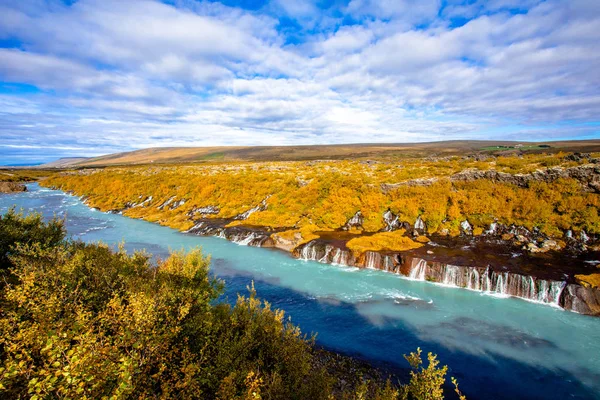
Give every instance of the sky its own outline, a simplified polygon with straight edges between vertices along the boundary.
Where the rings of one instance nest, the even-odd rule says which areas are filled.
[[[158,146],[278,145],[349,143],[394,143],[465,139],[496,139],[530,141],[600,138],[600,0],[539,1],[535,0],[225,0],[221,1],[169,0],[0,0],[0,165],[46,162],[60,157],[91,156]]]

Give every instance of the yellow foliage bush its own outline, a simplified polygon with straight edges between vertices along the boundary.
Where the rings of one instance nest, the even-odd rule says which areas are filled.
[[[600,273],[593,273],[595,274],[583,275],[576,275],[575,277],[578,282],[584,286],[600,288]]]
[[[404,235],[405,233],[404,229],[392,232],[385,232],[379,233],[369,236],[363,236],[352,239],[345,244],[357,257],[367,251],[404,251],[421,247],[423,246],[423,244],[416,242]]]
[[[560,179],[553,182],[531,182],[527,188],[486,180],[453,183],[446,177],[469,168],[494,169],[502,172],[525,173],[549,166],[574,166],[579,162],[564,161],[564,155],[531,154],[521,157],[500,157],[486,162],[455,157],[438,161],[414,159],[368,165],[355,161],[331,161],[316,163],[292,162],[230,163],[168,166],[137,166],[75,171],[53,176],[41,183],[45,186],[53,186],[87,196],[89,204],[102,210],[121,209],[152,196],[149,204],[125,209],[124,215],[159,223],[183,230],[192,226],[198,215],[189,216],[195,208],[211,206],[219,208],[219,213],[204,217],[230,219],[255,207],[266,201],[267,209],[252,213],[247,220],[235,223],[276,228],[303,229],[307,232],[339,229],[360,210],[363,215],[363,233],[379,232],[384,228],[383,213],[389,209],[403,221],[413,224],[419,215],[426,224],[428,233],[443,232],[458,236],[461,221],[468,220],[477,234],[487,229],[494,220],[506,225],[522,225],[529,229],[537,228],[547,235],[558,238],[568,229],[596,234],[600,233],[600,195],[584,191],[575,179]],[[186,200],[180,207],[157,209],[160,205],[173,196],[178,200]],[[406,184],[410,179],[435,178],[426,185]]]
[[[418,236],[415,240],[420,243],[429,243],[430,241],[431,240],[427,237],[422,235],[420,236]]]

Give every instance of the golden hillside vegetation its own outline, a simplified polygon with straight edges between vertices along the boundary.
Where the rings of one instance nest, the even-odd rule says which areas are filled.
[[[463,182],[451,182],[448,176],[468,169],[483,170],[493,169],[509,173],[526,173],[555,166],[570,167],[581,165],[584,161],[565,161],[564,154],[540,154],[521,157],[501,157],[484,161],[455,157],[434,161],[414,159],[397,162],[366,163],[354,161],[235,163],[200,165],[119,167],[69,172],[49,178],[42,184],[88,196],[89,205],[105,210],[126,208],[127,203],[138,203],[150,196],[152,200],[142,206],[126,209],[123,214],[182,229],[190,228],[200,215],[188,216],[196,207],[217,206],[220,212],[206,217],[232,218],[266,201],[267,209],[252,214],[242,224],[302,230],[303,234],[340,228],[359,210],[364,217],[363,230],[376,233],[384,228],[383,213],[388,209],[411,224],[420,216],[426,224],[429,232],[459,233],[461,221],[469,220],[475,234],[482,232],[495,220],[503,224],[522,225],[530,229],[537,228],[551,236],[561,236],[566,229],[583,230],[589,233],[600,233],[600,219],[598,215],[599,194],[584,191],[575,179],[561,179],[551,182],[531,182],[527,188],[483,179]],[[174,208],[158,206],[173,196],[186,202]]]

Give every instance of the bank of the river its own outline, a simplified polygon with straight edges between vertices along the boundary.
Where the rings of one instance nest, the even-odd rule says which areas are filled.
[[[41,211],[47,216],[65,216],[68,232],[76,238],[91,242],[100,240],[115,245],[123,241],[128,250],[144,249],[159,257],[165,257],[169,250],[199,246],[212,255],[211,271],[226,281],[226,296],[232,300],[253,281],[260,296],[277,308],[284,309],[305,332],[318,332],[317,344],[333,350],[355,355],[378,365],[390,365],[395,368],[406,368],[406,363],[402,356],[418,347],[438,354],[441,361],[451,367],[451,375],[456,376],[469,398],[493,399],[541,399],[556,398],[597,399],[600,392],[600,320],[516,299],[501,299],[466,290],[459,290],[412,280],[368,268],[343,267],[293,259],[281,251],[241,246],[219,238],[184,234],[156,224],[92,210],[84,205],[78,198],[32,185],[28,192],[0,197],[0,212],[15,204],[27,210]]]
[[[24,184],[15,182],[6,182],[0,181],[0,193],[6,193],[21,192],[26,191],[26,187]]]
[[[277,228],[246,224],[248,216],[267,209],[267,200],[234,218],[215,218],[218,208],[205,207],[200,210],[196,207],[184,214],[194,225],[182,231],[199,235],[221,237],[239,244],[257,247],[276,247],[299,259],[346,266],[381,270],[411,279],[502,296],[512,296],[592,316],[600,316],[600,288],[583,283],[577,278],[598,273],[600,253],[597,247],[584,245],[591,239],[571,238],[571,246],[587,247],[585,252],[551,247],[556,242],[547,238],[542,242],[539,232],[531,231],[521,226],[503,226],[498,223],[491,224],[488,230],[481,235],[465,234],[454,236],[435,234],[417,237],[427,233],[424,222],[419,218],[413,223],[399,222],[398,217],[388,210],[382,217],[387,224],[390,232],[408,232],[401,236],[416,244],[415,248],[398,251],[385,250],[356,252],[347,247],[353,238],[361,238],[376,233],[352,232],[357,228],[362,228],[364,217],[358,211],[341,229],[310,233],[315,239],[305,241],[300,233],[288,238],[284,236],[290,227]],[[156,218],[154,211],[175,211],[187,203],[173,195],[156,198],[152,195],[141,195],[119,208],[108,209],[104,207],[102,211],[144,219],[172,227],[182,214],[165,213],[165,218]],[[93,207],[101,205],[97,196],[75,189],[70,192],[84,197],[85,202]],[[408,238],[410,232],[418,239],[424,237],[424,243],[419,243]],[[540,251],[531,251],[531,246],[539,242]],[[463,230],[472,229],[464,225]]]

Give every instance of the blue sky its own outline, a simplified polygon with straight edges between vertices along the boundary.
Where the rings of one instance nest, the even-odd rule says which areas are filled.
[[[155,146],[276,145],[383,142],[411,142],[456,139],[496,139],[538,141],[600,137],[600,2],[596,0],[547,1],[525,0],[416,0],[231,0],[221,1],[173,0],[0,0],[0,165],[47,161],[64,156],[90,156]]]

